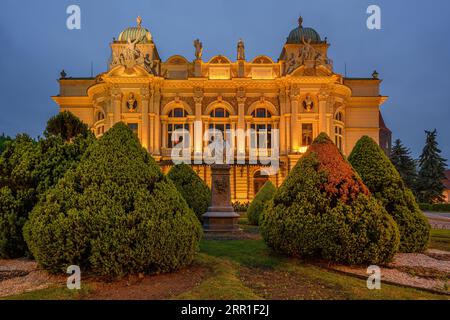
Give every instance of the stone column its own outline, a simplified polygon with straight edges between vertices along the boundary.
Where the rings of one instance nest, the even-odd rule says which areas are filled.
[[[291,150],[291,118],[290,114],[285,114],[283,117],[285,118],[286,126],[286,131],[285,129],[286,135],[286,148],[287,152],[290,152]]]
[[[155,134],[154,147],[154,154],[156,155],[160,155],[161,153],[160,147],[161,135],[161,130],[160,109],[160,101],[161,97],[159,88],[155,88],[153,92],[153,108],[155,115],[154,136]]]
[[[149,151],[149,135],[150,131],[149,122],[149,104],[150,92],[149,88],[146,86],[142,88],[141,89],[141,98],[142,104],[141,113],[142,117],[141,142],[143,147],[148,151]]]
[[[295,86],[291,91],[290,99],[291,101],[291,119],[290,123],[291,127],[291,152],[297,152],[300,146],[299,143],[299,128],[298,124],[299,100],[299,91],[298,87]]]
[[[114,86],[111,91],[112,98],[113,112],[113,122],[111,126],[111,127],[116,123],[120,122],[121,120],[121,106],[122,94],[120,88],[116,86]]]
[[[280,91],[279,102],[280,100],[280,110],[279,131],[279,140],[280,154],[287,154],[286,137],[286,129],[285,116],[284,116],[286,112],[286,97],[284,88],[283,87]]]
[[[168,144],[167,137],[167,120],[165,119],[161,119],[161,123],[162,129],[160,130],[161,136],[160,136],[162,139],[162,143],[161,147],[163,148],[167,148]]]
[[[241,134],[237,136],[237,153],[238,157],[245,157],[246,147],[246,139],[245,132],[246,128],[245,121],[245,108],[246,94],[244,88],[239,88],[237,93],[238,111],[238,116],[237,129],[240,129],[241,133]]]
[[[149,136],[150,141],[149,146],[149,152],[153,154],[155,149],[155,145],[154,147],[155,141],[155,119],[155,115],[154,113],[150,113],[150,119],[149,130],[150,138]]]
[[[329,93],[325,90],[321,90],[318,96],[319,100],[319,134],[322,132],[329,134],[327,131],[327,123],[326,118],[327,106],[327,102],[329,97]]]
[[[195,113],[195,119],[196,123],[194,126],[194,132],[192,138],[194,141],[194,155],[196,156],[200,156],[202,152],[203,132],[201,123],[202,119],[202,108],[203,94],[203,90],[200,88],[195,88],[194,91]]]

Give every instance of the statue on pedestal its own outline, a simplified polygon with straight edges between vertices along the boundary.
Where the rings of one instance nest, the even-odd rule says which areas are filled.
[[[242,39],[241,38],[238,42],[237,47],[237,60],[245,60],[245,48],[244,43]]]
[[[195,54],[195,56],[197,60],[201,60],[203,51],[203,47],[202,42],[198,39],[197,38],[194,42]]]

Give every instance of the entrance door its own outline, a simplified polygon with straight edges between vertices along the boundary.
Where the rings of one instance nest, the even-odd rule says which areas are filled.
[[[267,178],[270,178],[266,175],[262,175],[260,170],[256,171],[253,178],[254,186],[254,197],[258,192],[269,179]]]

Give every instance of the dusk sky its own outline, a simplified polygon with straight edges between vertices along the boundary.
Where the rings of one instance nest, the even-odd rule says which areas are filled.
[[[424,130],[437,128],[439,142],[445,158],[450,159],[450,0],[418,1],[394,0],[316,0],[312,1],[200,0],[183,1],[167,0],[114,1],[110,0],[70,1],[61,0],[35,1],[2,0],[0,14],[0,37],[1,41],[0,76],[1,108],[0,131],[12,136],[23,131],[35,137],[42,134],[49,117],[57,113],[58,107],[49,97],[58,94],[57,79],[62,68],[70,76],[77,77],[90,76],[91,62],[94,66],[94,75],[106,71],[108,59],[110,55],[109,44],[124,28],[136,25],[136,15],[142,16],[144,26],[150,30],[162,59],[166,60],[170,55],[181,54],[189,60],[194,60],[193,40],[198,37],[204,44],[204,61],[217,54],[223,54],[235,61],[237,40],[244,38],[247,61],[262,53],[277,60],[290,31],[296,27],[299,14],[303,16],[305,26],[314,28],[331,43],[329,55],[334,62],[335,72],[343,74],[346,62],[348,77],[370,77],[375,68],[379,73],[382,82],[382,94],[390,97],[382,108],[386,123],[393,132],[393,138],[400,138],[412,151],[416,158],[420,153],[425,139]],[[66,26],[66,8],[73,3],[81,7],[81,30],[68,30]],[[369,30],[366,26],[367,8],[371,3],[381,7],[381,30]]]

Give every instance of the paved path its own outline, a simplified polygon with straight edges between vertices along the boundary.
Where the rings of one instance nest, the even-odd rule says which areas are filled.
[[[445,229],[450,230],[450,213],[438,213],[424,212],[433,228],[438,229]]]

